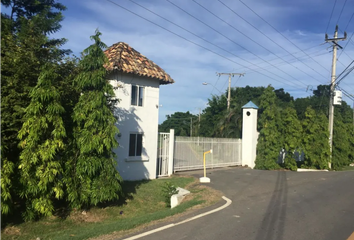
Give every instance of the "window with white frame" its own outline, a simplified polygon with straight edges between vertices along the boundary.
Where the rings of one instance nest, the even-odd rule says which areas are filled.
[[[130,134],[129,145],[129,156],[141,156],[142,154],[142,150],[143,134],[141,133],[132,133]]]
[[[144,91],[144,87],[140,86],[132,85],[131,98],[131,105],[138,106],[143,106]]]

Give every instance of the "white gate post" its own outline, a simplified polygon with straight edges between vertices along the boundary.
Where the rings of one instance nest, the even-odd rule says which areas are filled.
[[[253,169],[255,167],[256,153],[256,149],[258,140],[257,125],[257,117],[258,107],[251,101],[242,107],[243,109],[243,115],[242,138],[242,166],[248,165],[247,166]]]
[[[173,160],[174,154],[174,129],[170,129],[169,140],[169,150],[168,167],[168,176],[171,176],[173,173],[173,168],[174,164]]]

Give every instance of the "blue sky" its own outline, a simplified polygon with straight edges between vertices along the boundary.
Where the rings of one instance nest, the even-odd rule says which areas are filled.
[[[125,42],[163,68],[177,83],[160,87],[160,123],[165,119],[165,115],[179,111],[197,113],[206,107],[207,100],[214,94],[226,91],[228,76],[217,77],[215,72],[228,72],[245,73],[244,78],[235,76],[232,80],[232,87],[257,86],[266,86],[270,84],[276,88],[283,88],[295,97],[303,97],[310,96],[312,92],[305,89],[315,88],[319,84],[329,84],[332,56],[330,45],[324,41],[326,31],[333,38],[335,24],[339,25],[339,37],[343,37],[343,31],[348,32],[348,40],[354,33],[354,1],[350,0],[228,0],[151,0],[110,0],[122,7],[120,7],[106,0],[66,0],[60,2],[67,6],[61,31],[55,34],[55,37],[64,37],[69,40],[65,47],[70,49],[77,55],[91,43],[89,37],[98,27],[102,34],[102,40],[109,46],[120,41]],[[338,43],[344,47],[344,51],[338,51],[337,76],[354,58],[354,36],[349,40]],[[354,71],[339,84],[346,91],[354,95]],[[353,105],[352,101],[344,97],[348,104]],[[330,18],[335,1],[336,2],[331,19]],[[202,85],[206,81],[211,85]]]

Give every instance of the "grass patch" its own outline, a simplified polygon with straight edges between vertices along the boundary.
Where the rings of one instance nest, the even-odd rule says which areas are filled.
[[[74,211],[65,219],[55,216],[40,220],[41,221],[23,223],[18,225],[8,226],[2,230],[2,239],[36,239],[38,236],[41,240],[46,239],[86,239],[114,233],[115,235],[120,232],[135,228],[142,225],[161,219],[185,212],[187,209],[191,209],[215,203],[216,201],[220,200],[220,194],[212,189],[199,185],[196,179],[189,177],[178,177],[176,176],[168,179],[162,179],[147,181],[125,182],[123,186],[126,197],[117,203],[106,206],[96,207],[86,211]],[[173,209],[166,208],[162,191],[162,189],[167,181],[176,186],[189,189],[191,193],[182,204]],[[205,197],[211,195],[215,197]],[[96,239],[103,239],[101,237]]]
[[[338,171],[354,171],[354,167],[352,166],[346,166],[336,169]]]

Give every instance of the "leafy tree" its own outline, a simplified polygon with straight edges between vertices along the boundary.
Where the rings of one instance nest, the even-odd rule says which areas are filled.
[[[223,115],[219,116],[219,121],[215,127],[216,127],[216,131],[217,137],[230,138],[241,138],[242,132],[242,111],[241,107],[239,105],[231,107],[229,111],[226,110]]]
[[[55,66],[46,64],[39,78],[37,86],[31,92],[31,103],[26,109],[26,120],[21,130],[19,131],[20,145],[23,149],[20,156],[20,163],[21,181],[24,187],[21,194],[26,199],[26,206],[25,219],[30,220],[42,215],[49,216],[54,212],[53,198],[62,198],[64,194],[63,186],[60,175],[63,176],[62,158],[57,154],[64,149],[64,143],[63,139],[67,136],[61,115],[65,111],[60,102],[60,95],[53,83],[57,81],[60,76],[56,72]]]
[[[277,101],[276,102],[278,106],[280,109],[284,109],[290,106],[290,104],[292,104],[294,100],[292,96],[287,92],[285,92],[283,88],[279,88],[281,89],[274,90],[275,93],[277,97]]]
[[[0,169],[1,167],[0,176],[0,225],[2,221],[2,217],[10,212],[12,207],[11,185],[11,175],[13,174],[14,168],[14,164],[10,161],[7,160],[4,155],[4,149],[5,147],[2,141],[2,138],[0,138]]]
[[[19,165],[19,161],[20,149],[18,148],[19,140],[17,137],[19,131],[25,121],[25,110],[28,106],[31,100],[30,95],[31,90],[36,86],[41,70],[42,66],[49,62],[58,62],[69,51],[59,49],[65,43],[66,39],[49,39],[48,35],[59,30],[62,17],[61,12],[65,7],[53,0],[1,0],[2,6],[10,9],[11,15],[1,14],[1,46],[1,56],[2,60],[1,67],[1,137],[1,161],[2,165],[1,174],[1,184],[2,194],[1,198],[2,210],[2,214],[5,215],[11,212],[14,202],[19,203],[19,193],[21,188],[19,171],[15,171]]]
[[[214,95],[213,95],[211,99],[208,99],[208,107],[203,110],[202,112],[200,126],[200,136],[207,137],[214,137],[218,136],[217,131],[217,129],[215,128],[220,120],[220,118],[224,113],[226,111],[227,103],[227,99],[225,95],[218,96]]]
[[[56,32],[60,29],[62,17],[61,11],[65,10],[65,6],[62,5],[53,0],[1,0],[2,5],[11,9],[11,16],[1,13],[2,35],[2,46],[1,50],[2,62],[1,74],[2,78],[2,124],[4,131],[6,142],[11,140],[11,149],[18,144],[17,137],[17,133],[23,123],[24,110],[30,101],[29,93],[36,84],[41,71],[41,67],[49,61],[54,62],[60,61],[64,55],[69,53],[69,50],[63,50],[59,48],[66,42],[66,39],[49,39],[48,34]],[[59,12],[54,11],[56,8]]]
[[[344,166],[348,166],[353,161],[354,149],[353,141],[354,142],[353,128],[353,124],[347,124],[343,123],[341,115],[334,117],[334,123],[333,142],[332,161],[332,165],[333,169],[339,169]]]
[[[102,49],[107,47],[100,39],[100,33],[97,29],[95,35],[90,37],[95,43],[84,50],[82,59],[79,64],[80,71],[75,81],[82,93],[74,109],[73,118],[76,125],[74,131],[74,135],[76,147],[73,151],[75,155],[67,161],[64,181],[67,187],[68,195],[68,200],[72,207],[78,207],[94,205],[104,202],[119,199],[121,192],[121,178],[118,172],[115,168],[116,162],[112,148],[119,146],[115,137],[119,132],[115,125],[116,119],[113,113],[114,108],[117,101],[112,87],[106,79],[107,72],[104,66],[108,61]]]
[[[263,111],[263,112],[259,120],[259,125],[260,132],[258,140],[257,148],[256,167],[258,169],[277,169],[280,167],[277,163],[279,152],[282,146],[280,139],[281,137],[280,132],[278,131],[280,124],[280,118],[278,108],[276,105],[276,95],[273,90],[275,89],[269,85],[265,90],[260,99],[260,107]]]
[[[328,121],[325,115],[322,113],[315,114],[317,113],[310,107],[308,107],[305,113],[305,118],[302,122],[303,134],[302,139],[302,143],[305,155],[305,167],[314,167],[318,169],[327,169],[329,160],[330,153],[328,139],[329,139],[328,126]]]
[[[191,118],[194,123],[198,121],[198,117],[192,114],[188,111],[186,112],[176,112],[170,115],[167,115],[166,118],[167,118],[163,123],[159,125],[159,132],[169,132],[170,128],[175,130],[175,135],[178,136],[190,136],[190,130]],[[196,129],[198,126],[194,124],[193,124],[192,128]],[[193,131],[193,136],[196,132],[197,131]]]
[[[282,121],[280,130],[282,137],[282,144],[286,152],[286,157],[284,161],[284,167],[288,169],[295,170],[297,169],[297,165],[293,155],[296,150],[302,150],[301,145],[302,129],[301,122],[298,120],[295,108],[287,107],[283,112],[282,110],[281,117]]]
[[[219,96],[214,96],[209,100],[207,108],[203,110],[203,114],[201,116],[200,135],[208,137],[229,137],[240,138],[242,133],[242,106],[249,102],[249,101],[253,101],[256,105],[259,105],[259,98],[262,94],[264,90],[264,87],[253,87],[247,86],[243,88],[231,88],[231,100],[230,109],[231,110],[227,111],[227,101],[226,94]]]

